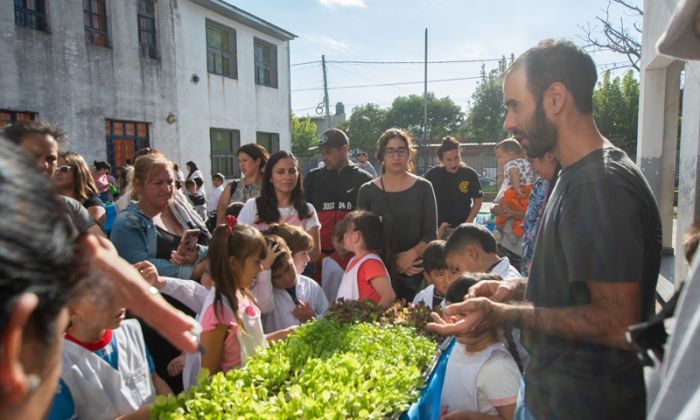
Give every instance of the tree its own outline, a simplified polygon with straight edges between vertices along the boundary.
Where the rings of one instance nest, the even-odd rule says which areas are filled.
[[[598,49],[608,50],[625,55],[631,66],[639,71],[639,62],[641,58],[641,52],[642,48],[641,41],[643,10],[635,5],[631,4],[629,0],[608,0],[608,4],[602,15],[596,17],[597,24],[592,25],[588,23],[584,26],[580,26],[584,33],[583,39],[586,44],[585,47],[592,47]],[[631,29],[625,25],[621,18],[619,23],[611,21],[610,10],[613,4],[617,5],[622,7],[624,12],[634,20]],[[602,32],[602,38],[597,32]],[[599,30],[598,25],[603,25]]]
[[[487,141],[498,141],[506,136],[502,128],[505,117],[505,108],[503,104],[503,98],[501,82],[501,77],[507,67],[506,57],[502,57],[499,61],[497,68],[491,70],[487,73],[485,68],[482,64],[481,75],[481,79],[471,97],[471,104],[468,116],[466,120],[465,129],[467,138],[473,138],[480,142]]]
[[[372,103],[359,106],[353,108],[350,118],[339,128],[345,130],[350,139],[350,147],[361,149],[370,153],[375,149],[377,140],[382,132],[388,128],[386,120],[387,115],[387,111]]]
[[[633,159],[636,153],[639,95],[639,83],[634,77],[634,72],[630,69],[622,78],[618,77],[611,79],[610,72],[604,72],[593,94],[594,116],[597,125],[602,134],[612,141],[615,145],[626,151]]]
[[[292,145],[292,152],[298,156],[304,156],[309,155],[309,148],[315,146],[318,142],[318,138],[316,134],[317,126],[308,116],[304,119],[292,115],[291,122],[291,133],[292,137],[291,141]]]
[[[437,99],[433,93],[429,92],[427,96],[427,134],[426,138],[431,139],[438,138],[457,131],[463,122],[464,115],[460,107],[448,97]],[[415,139],[423,139],[424,101],[423,96],[415,95],[395,98],[387,112],[386,121],[388,125],[408,130]]]

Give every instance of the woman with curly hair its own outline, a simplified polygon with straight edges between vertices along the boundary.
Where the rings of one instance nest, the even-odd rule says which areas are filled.
[[[281,151],[272,154],[264,170],[260,196],[249,199],[241,210],[238,220],[242,223],[249,224],[261,230],[266,230],[271,223],[285,223],[303,228],[314,240],[313,249],[309,252],[312,261],[317,261],[320,254],[320,223],[315,207],[305,201],[302,184],[302,177],[297,160],[291,152]]]
[[[53,183],[58,193],[64,196],[73,198],[83,204],[93,218],[100,227],[104,226],[106,214],[103,202],[99,197],[99,193],[88,165],[82,156],[74,152],[65,152],[58,155],[57,168],[53,175]]]

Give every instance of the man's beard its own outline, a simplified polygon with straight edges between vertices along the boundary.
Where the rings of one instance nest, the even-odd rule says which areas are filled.
[[[551,151],[558,145],[558,131],[556,126],[549,121],[545,115],[541,101],[540,101],[537,106],[529,125],[525,128],[524,133],[529,140],[529,144],[527,148],[527,155],[531,157],[541,157],[546,153]]]

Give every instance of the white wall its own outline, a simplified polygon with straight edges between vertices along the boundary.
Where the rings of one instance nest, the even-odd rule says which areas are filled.
[[[664,243],[675,247],[675,285],[679,284],[687,272],[682,250],[683,235],[692,222],[700,216],[699,164],[700,158],[700,62],[695,61],[687,63],[659,55],[656,49],[656,43],[666,28],[677,3],[675,0],[645,0],[642,45],[640,108],[638,146],[638,163],[654,190],[664,221]],[[679,100],[679,72],[684,69],[683,117],[681,125],[679,162],[678,169],[675,165]],[[677,170],[679,176],[676,239],[675,244],[670,241],[671,222],[673,215],[672,199],[673,195],[673,179]]]
[[[180,1],[176,10],[175,25],[176,64],[178,116],[180,151],[176,158],[183,164],[189,160],[195,161],[206,177],[210,177],[211,171],[209,131],[210,127],[240,130],[241,144],[255,142],[257,131],[279,133],[281,149],[291,149],[290,113],[289,42],[279,40],[215,13],[189,1]],[[237,48],[237,79],[207,73],[206,40],[206,18],[235,29]],[[277,46],[278,88],[255,85],[254,73],[254,36]],[[190,81],[194,73],[201,79],[196,85]]]

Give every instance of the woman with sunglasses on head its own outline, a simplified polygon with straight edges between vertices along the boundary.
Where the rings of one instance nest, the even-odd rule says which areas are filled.
[[[57,168],[53,175],[52,180],[57,192],[62,195],[73,198],[83,204],[97,224],[102,228],[105,222],[106,214],[103,202],[99,197],[99,193],[87,163],[81,155],[73,152],[65,152],[58,155]]]
[[[411,173],[412,169],[413,143],[409,133],[400,129],[392,128],[385,131],[380,137],[377,144],[377,160],[382,164],[381,175],[374,180],[364,184],[359,190],[357,208],[368,210],[383,217],[383,223],[391,223],[391,237],[394,256],[393,261],[387,261],[397,298],[412,301],[422,281],[422,253],[429,241],[436,239],[437,223],[437,210],[434,192],[430,182]]]
[[[302,184],[302,177],[297,159],[291,152],[279,151],[270,156],[264,170],[260,196],[247,200],[238,217],[240,223],[249,224],[261,230],[266,230],[271,223],[285,223],[303,228],[314,240],[313,248],[309,253],[311,261],[317,262],[320,254],[320,222],[315,207],[305,201]]]

